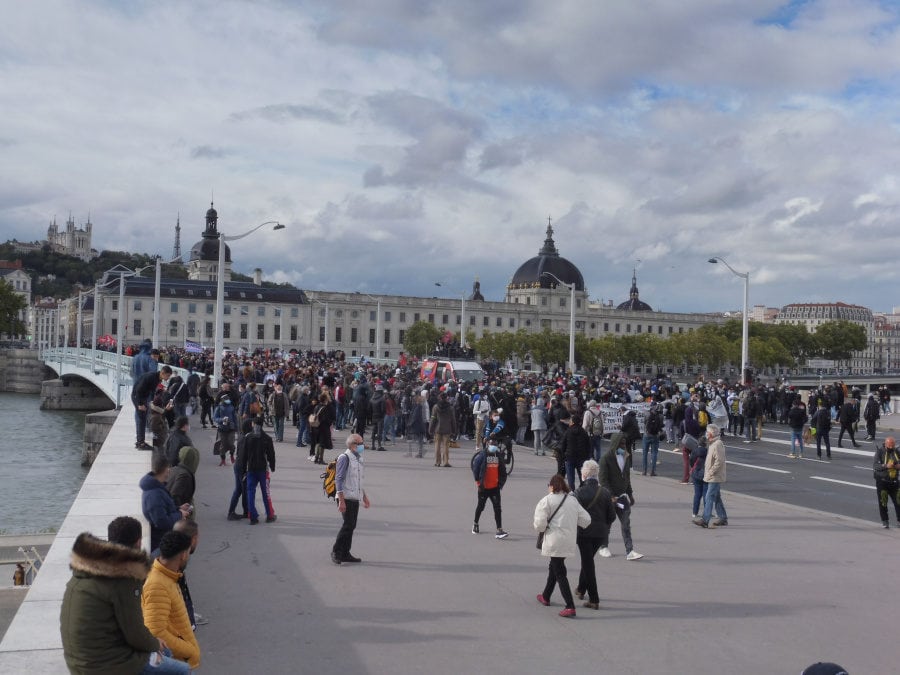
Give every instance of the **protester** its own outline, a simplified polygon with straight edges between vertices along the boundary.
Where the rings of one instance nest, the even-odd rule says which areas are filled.
[[[347,450],[337,458],[336,469],[336,491],[338,511],[342,514],[343,522],[332,549],[331,556],[332,562],[338,565],[345,563],[360,563],[361,559],[352,555],[351,551],[353,536],[356,527],[360,503],[366,508],[370,508],[370,502],[364,487],[364,465],[362,456],[364,449],[364,442],[361,434],[355,433],[347,436]]]
[[[619,520],[626,551],[626,560],[631,561],[639,560],[645,556],[634,550],[633,545],[630,520],[631,510],[635,503],[630,477],[632,462],[632,455],[625,447],[628,442],[627,437],[620,432],[612,436],[609,449],[602,456],[600,464],[600,484],[608,489],[616,500],[616,515]],[[607,549],[600,554],[606,557],[610,557],[611,553]]]
[[[237,460],[233,467],[235,485],[230,500],[227,516],[228,521],[235,521],[250,517],[247,502],[246,477],[245,468],[247,464],[246,451],[246,440],[252,429],[252,422],[245,419],[242,423],[242,434],[237,443]],[[235,510],[240,499],[242,506],[242,513],[238,514]]]
[[[193,509],[187,502],[177,506],[165,486],[170,472],[170,466],[164,455],[155,455],[152,459],[152,467],[150,472],[142,477],[139,484],[142,491],[142,511],[150,526],[150,551],[156,550],[164,534],[169,531],[179,519],[189,517]]]
[[[706,436],[708,444],[707,453],[704,464],[704,507],[702,515],[694,519],[694,523],[702,528],[724,526],[728,525],[727,513],[721,495],[721,485],[726,481],[726,466],[725,447],[720,437],[718,425],[708,424]],[[714,507],[717,517],[713,522],[710,518]]]
[[[575,595],[582,600],[587,593],[588,599],[583,606],[595,610],[599,609],[599,596],[594,559],[598,551],[602,549],[608,550],[609,530],[610,526],[615,520],[615,500],[609,490],[599,485],[599,464],[590,458],[581,467],[582,484],[575,493],[575,497],[591,518],[590,525],[578,528],[576,541],[581,559],[581,569]]]
[[[875,483],[879,512],[882,524],[885,529],[889,528],[888,501],[892,500],[899,525],[900,525],[900,453],[897,448],[895,438],[887,437],[883,446],[879,447],[876,451],[873,464]]]
[[[502,529],[501,491],[507,481],[507,470],[499,449],[496,445],[491,444],[476,455],[472,464],[472,471],[477,492],[477,502],[472,530],[473,534],[479,534],[479,520],[488,499],[492,502],[496,527],[495,539],[505,539],[509,535]]]
[[[252,430],[246,437],[245,443],[246,459],[241,469],[247,478],[247,506],[249,510],[250,524],[255,526],[259,521],[259,515],[255,506],[256,487],[260,486],[267,523],[275,522],[277,518],[272,504],[269,490],[267,468],[274,473],[276,460],[272,438],[263,429],[263,418],[258,416],[249,419],[252,423]]]

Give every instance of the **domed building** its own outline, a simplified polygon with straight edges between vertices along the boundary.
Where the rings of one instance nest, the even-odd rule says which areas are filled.
[[[575,309],[580,311],[587,298],[583,275],[575,264],[560,255],[553,240],[553,229],[548,218],[548,222],[544,244],[536,256],[524,262],[516,271],[507,287],[506,302],[552,308],[568,308],[574,285]]]
[[[651,306],[645,302],[641,301],[639,297],[639,293],[636,282],[636,271],[633,270],[632,284],[631,286],[629,300],[621,303],[617,306],[617,310],[636,311],[653,311]]]
[[[219,247],[220,243],[217,227],[217,213],[212,202],[206,214],[206,227],[202,235],[202,239],[192,246],[188,266],[188,278],[193,280],[216,281],[218,272]],[[230,248],[225,243],[225,264],[224,277],[225,281],[231,281],[231,268],[232,262]]]

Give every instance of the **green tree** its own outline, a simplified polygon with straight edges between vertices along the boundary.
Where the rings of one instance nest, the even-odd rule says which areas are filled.
[[[16,293],[8,283],[0,280],[0,334],[13,335],[22,335],[26,333],[26,328],[23,322],[19,318],[19,313],[27,307],[27,302],[24,297]]]
[[[411,326],[406,332],[404,338],[404,349],[408,354],[419,357],[426,356],[431,352],[442,336],[442,331],[429,322],[423,321],[418,321]]]
[[[815,341],[818,345],[820,352],[824,358],[840,361],[852,358],[853,352],[862,351],[867,347],[867,337],[866,330],[860,325],[844,320],[828,322],[818,325],[815,335]]]

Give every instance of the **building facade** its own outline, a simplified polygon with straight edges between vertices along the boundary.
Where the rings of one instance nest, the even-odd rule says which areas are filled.
[[[866,349],[854,353],[852,358],[843,364],[856,372],[871,372],[875,366],[875,350],[874,346],[875,330],[874,316],[870,309],[860,306],[838,302],[834,303],[796,303],[787,305],[781,309],[775,321],[778,324],[804,325],[810,333],[814,333],[821,324],[834,321],[845,320],[863,327],[866,331],[867,341]]]
[[[49,244],[55,251],[80,258],[86,262],[98,256],[98,252],[91,247],[92,227],[89,216],[87,221],[82,228],[76,228],[74,220],[70,214],[63,231],[58,228],[55,217],[49,225],[47,233],[47,240]]]
[[[26,334],[12,335],[7,337],[18,339],[26,337],[27,332],[30,332],[30,312],[29,308],[31,304],[31,278],[23,269],[21,261],[0,261],[0,283],[6,283],[15,294],[25,299],[25,307],[18,312],[18,318],[25,328]]]

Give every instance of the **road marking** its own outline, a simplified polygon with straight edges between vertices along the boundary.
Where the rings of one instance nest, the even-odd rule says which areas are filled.
[[[825,460],[817,458],[807,457],[800,457],[799,459],[821,463],[830,464],[830,460]],[[770,451],[768,454],[775,456],[789,458],[794,458],[789,454],[785,454],[773,452]]]
[[[773,472],[784,474],[790,474],[790,471],[767,467],[726,460],[726,464],[731,464],[748,468],[756,469]]]
[[[851,486],[874,490],[876,488],[872,485],[868,484],[861,484],[852,482],[829,478],[818,476],[810,476],[811,480],[812,479],[830,482]]]
[[[865,467],[867,466],[862,466],[854,465],[852,468],[863,470],[871,471],[872,469],[872,467],[871,466]]]
[[[836,445],[832,444],[832,453],[841,453],[869,457],[874,457],[874,450],[870,451],[848,448],[837,447]],[[790,445],[790,440],[781,440],[768,438],[763,441],[771,443],[785,445]],[[804,444],[805,449],[806,448],[810,447],[815,448],[815,443],[813,442],[808,444]]]

